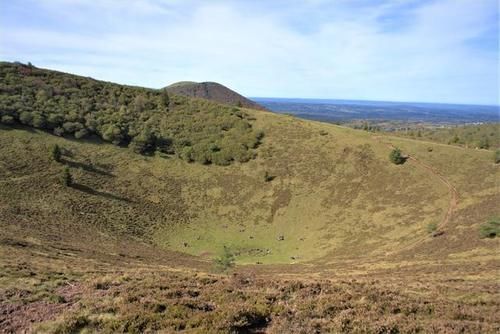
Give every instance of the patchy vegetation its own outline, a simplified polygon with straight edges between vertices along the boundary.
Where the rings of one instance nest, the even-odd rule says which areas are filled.
[[[438,227],[436,223],[429,223],[427,226],[427,231],[430,235],[431,234],[437,231]]]
[[[401,136],[410,137],[416,139],[433,141],[445,144],[463,146],[471,148],[490,149],[500,149],[500,123],[493,123],[491,124],[469,125],[456,126],[443,128],[426,128],[396,131],[392,133]]]
[[[220,255],[216,258],[214,260],[215,270],[224,272],[234,267],[235,265],[235,259],[234,255],[228,247],[224,246],[222,251]]]
[[[61,183],[65,186],[71,186],[73,182],[73,179],[70,170],[68,166],[64,166],[62,170],[61,177]]]
[[[194,161],[204,164],[228,165],[234,161],[245,162],[255,157],[255,150],[264,134],[254,129],[246,113],[237,108],[224,106],[209,101],[190,99],[179,96],[170,97],[167,91],[120,85],[64,73],[37,68],[31,65],[1,62],[0,67],[0,120],[7,125],[12,125],[16,122],[61,136],[66,136],[81,139],[96,135],[104,140],[120,146],[128,146],[135,152],[141,154],[151,154],[157,151],[168,154],[175,154],[187,161]]]
[[[489,221],[485,223],[480,226],[480,234],[481,238],[495,238],[500,235],[500,217],[496,217],[489,220]]]
[[[20,332],[30,329],[38,333],[73,333],[78,332],[121,333],[166,332],[183,331],[193,333],[267,333],[271,334],[290,333],[413,333],[417,332],[476,333],[494,333],[499,331],[498,299],[486,292],[495,290],[495,284],[479,279],[472,281],[454,277],[456,269],[440,265],[441,274],[430,271],[423,274],[413,271],[372,271],[368,276],[326,278],[322,277],[309,277],[307,273],[301,273],[302,278],[285,278],[276,272],[260,273],[252,269],[236,272],[231,275],[216,275],[192,271],[172,271],[161,267],[149,268],[143,263],[114,265],[86,268],[96,265],[94,261],[64,260],[64,256],[55,254],[49,261],[38,254],[19,257],[27,261],[20,267],[0,261],[2,277],[0,281],[0,328],[8,332]],[[68,261],[69,269],[54,270],[46,266],[53,261]],[[16,255],[20,255],[18,247],[8,246]]]
[[[400,149],[398,148],[396,148],[392,150],[389,156],[389,160],[394,164],[398,165],[403,164],[406,160],[406,159],[402,154]]]
[[[54,144],[56,145],[52,145],[50,149],[50,156],[54,161],[59,162],[60,162],[62,154],[62,152],[59,146],[60,145]]]

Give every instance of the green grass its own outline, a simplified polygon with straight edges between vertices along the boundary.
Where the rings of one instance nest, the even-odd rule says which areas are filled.
[[[127,150],[100,142],[72,141],[35,131],[2,127],[0,131],[1,154],[5,158],[0,168],[4,217],[13,217],[12,208],[23,210],[29,228],[39,229],[51,235],[63,225],[68,234],[91,225],[100,240],[126,237],[153,243],[163,248],[209,259],[222,250],[223,244],[232,248],[239,264],[265,264],[339,260],[356,257],[368,258],[396,251],[426,236],[426,225],[443,220],[449,201],[448,189],[434,176],[410,160],[403,165],[394,165],[386,158],[391,150],[384,141],[393,143],[406,152],[435,166],[455,184],[461,195],[459,209],[474,207],[494,195],[494,180],[497,173],[484,152],[436,145],[432,152],[427,151],[428,143],[388,137],[378,140],[368,133],[327,124],[304,121],[285,116],[247,110],[250,115],[256,118],[255,123],[267,133],[256,160],[224,167],[189,164],[174,157],[144,157]],[[69,165],[76,187],[61,188],[57,181],[62,165]],[[49,159],[49,148],[55,144],[72,152],[73,157],[66,157],[62,164]],[[267,183],[262,176],[267,172],[276,178]],[[494,214],[494,207],[484,212]],[[321,131],[327,131],[329,136],[322,136]],[[285,240],[277,240],[281,234]]]

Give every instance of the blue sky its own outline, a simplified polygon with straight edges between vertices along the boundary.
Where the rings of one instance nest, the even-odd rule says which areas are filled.
[[[201,0],[10,0],[0,3],[0,60],[30,62],[39,67],[45,67],[115,82],[157,88],[182,80],[221,82],[247,96],[357,99],[488,104],[499,104],[498,0],[257,0],[251,1]]]

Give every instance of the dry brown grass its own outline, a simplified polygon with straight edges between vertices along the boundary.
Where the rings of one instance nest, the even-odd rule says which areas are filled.
[[[39,322],[34,328],[37,332],[60,333],[72,333],[78,331],[113,333],[120,332],[149,332],[181,330],[194,333],[284,333],[338,332],[403,333],[427,332],[466,333],[496,333],[500,328],[500,320],[498,316],[498,285],[491,280],[477,278],[481,273],[470,268],[465,277],[455,278],[452,274],[456,268],[444,267],[425,273],[421,270],[372,270],[369,275],[353,275],[324,278],[302,273],[300,277],[291,278],[269,275],[254,268],[245,267],[229,275],[206,274],[202,271],[177,271],[160,267],[154,268],[145,264],[126,265],[119,269],[114,265],[99,264],[92,270],[84,269],[86,261],[77,259],[69,270],[50,271],[61,266],[54,263],[52,269],[44,256],[37,255],[25,256],[23,252],[12,246],[11,250],[23,263],[22,268],[2,265],[3,279],[16,280],[16,286],[0,288],[0,322],[4,331],[17,331],[30,327],[30,321]],[[66,262],[60,254],[53,259]]]

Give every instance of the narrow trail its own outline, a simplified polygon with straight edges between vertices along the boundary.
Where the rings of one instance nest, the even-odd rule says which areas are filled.
[[[436,177],[447,187],[450,194],[450,198],[447,210],[445,215],[441,221],[437,226],[437,231],[443,231],[443,228],[449,223],[455,212],[458,204],[459,194],[457,190],[447,178],[441,174],[438,170],[433,167],[409,154],[407,154],[407,159],[412,161],[424,169],[431,174]],[[430,238],[432,236],[424,236],[396,250],[388,253],[393,254],[396,252],[400,252],[412,248]],[[392,143],[388,143],[381,140],[379,136],[372,137],[379,142],[387,146],[392,149],[396,148]]]
[[[450,221],[452,216],[456,210],[458,204],[458,200],[459,196],[457,189],[453,186],[449,180],[439,173],[436,169],[429,165],[421,161],[410,155],[408,155],[408,159],[412,160],[421,166],[440,179],[442,183],[448,187],[450,194],[450,199],[448,209],[446,214],[442,221],[438,226],[440,228],[444,227]]]

